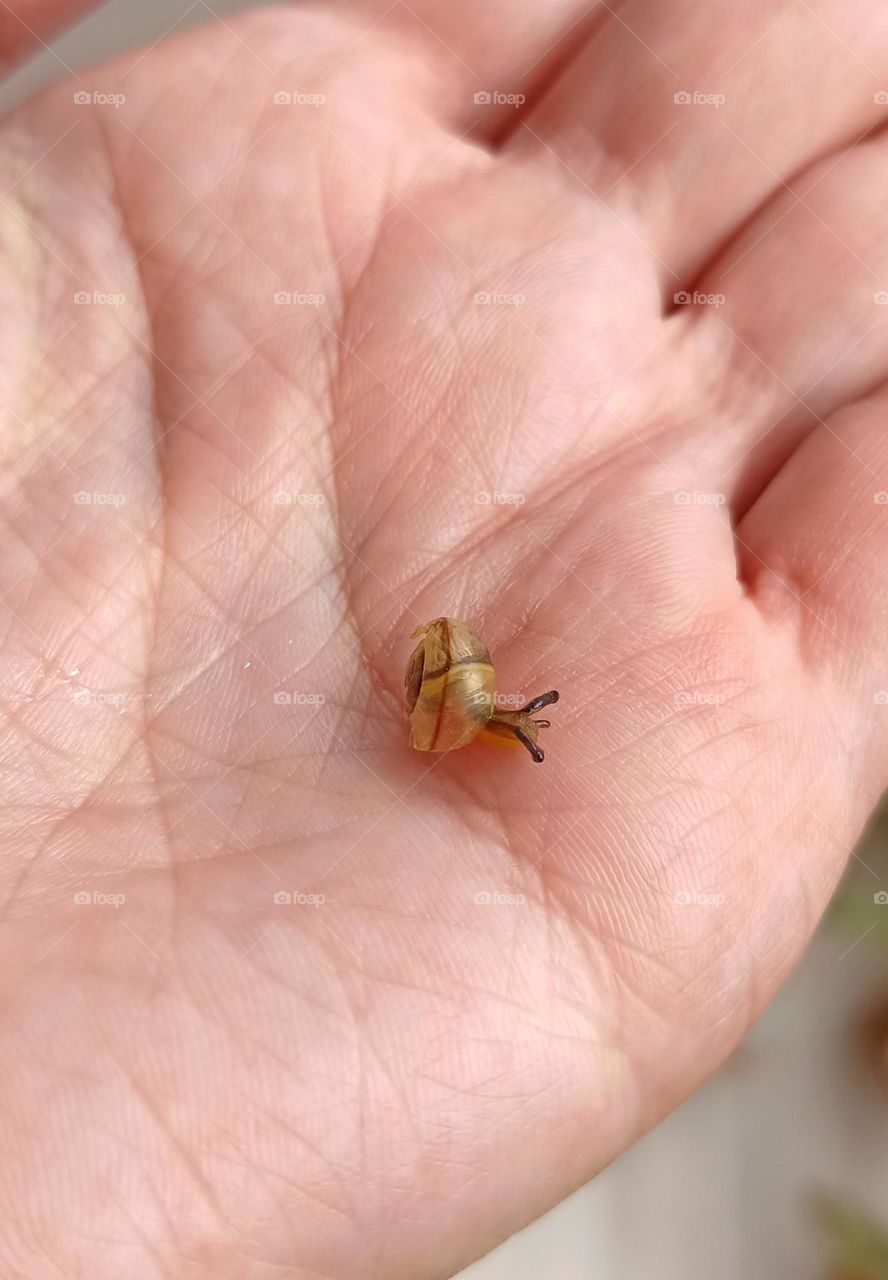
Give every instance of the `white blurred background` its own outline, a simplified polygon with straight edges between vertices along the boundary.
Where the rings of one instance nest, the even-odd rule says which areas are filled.
[[[863,841],[853,868],[854,887],[844,891],[839,917],[827,923],[788,986],[720,1074],[667,1121],[585,1188],[462,1274],[460,1280],[536,1280],[543,1275],[568,1280],[888,1280],[888,1270],[836,1270],[831,1263],[829,1243],[810,1207],[813,1194],[823,1192],[888,1226],[888,1025],[880,1045],[883,1079],[868,1069],[860,1026],[867,1009],[888,997],[888,906],[874,903],[874,893],[888,888],[888,820]],[[250,5],[250,0],[110,0],[32,59],[0,87],[0,107],[7,108],[68,71],[189,26],[221,20]]]

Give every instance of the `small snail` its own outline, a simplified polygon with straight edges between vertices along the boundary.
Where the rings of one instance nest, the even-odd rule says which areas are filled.
[[[537,744],[539,729],[549,727],[550,721],[532,719],[534,712],[558,701],[559,693],[553,690],[534,698],[518,711],[508,711],[496,706],[495,673],[487,649],[465,623],[446,617],[440,617],[418,627],[411,638],[422,637],[411,655],[405,676],[406,698],[411,727],[410,745],[420,751],[445,752],[465,746],[482,732],[510,745],[523,744],[535,762],[543,762],[544,754]]]

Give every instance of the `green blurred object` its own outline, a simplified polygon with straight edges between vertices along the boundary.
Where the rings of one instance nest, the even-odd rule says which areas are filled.
[[[888,1232],[858,1211],[836,1202],[821,1200],[817,1206],[817,1213],[824,1230],[831,1241],[835,1256],[835,1268],[830,1280],[888,1280]]]
[[[868,892],[856,885],[841,888],[831,904],[827,918],[827,924],[836,927],[852,938],[865,938],[872,943],[888,948],[888,903],[876,901],[876,891]]]
[[[836,927],[853,939],[864,939],[875,945],[888,946],[888,795],[886,795],[875,812],[858,845],[856,855],[851,861],[848,872],[834,897],[826,918],[827,927]]]
[[[844,880],[834,898],[826,919],[827,928],[838,928],[855,946],[858,941],[877,947],[888,948],[888,798],[886,794],[863,835]],[[835,1263],[828,1280],[888,1280],[888,1229],[859,1211],[838,1202],[822,1199],[816,1208],[822,1227],[831,1243]],[[861,1041],[868,1060],[882,1083],[888,1078],[888,998],[880,998],[861,1021]]]

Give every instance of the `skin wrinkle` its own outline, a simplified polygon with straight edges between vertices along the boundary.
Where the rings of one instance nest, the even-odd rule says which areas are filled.
[[[884,379],[877,379],[870,390],[856,399],[850,406],[840,406],[836,411],[821,418],[802,401],[793,406],[789,413],[805,413],[807,419],[795,429],[792,441],[774,454],[773,463],[769,468],[759,468],[759,482],[755,491],[732,505],[737,528],[740,528],[755,507],[759,499],[791,464],[807,440],[812,437],[833,418],[848,408],[861,407],[870,399],[878,397],[887,385]],[[740,461],[749,468],[755,464],[755,451],[751,449],[740,457]],[[740,543],[737,550],[738,562],[741,566],[749,558],[749,550]],[[762,433],[759,442],[764,449],[769,434],[768,429]],[[779,420],[785,423],[786,415],[782,414]],[[736,481],[732,488],[737,488]]]
[[[185,579],[188,584],[193,586],[200,592],[202,601],[210,605],[214,614],[220,622],[224,623],[229,631],[234,631],[226,619],[226,612],[221,603],[214,598],[203,583],[194,575],[190,571],[187,565],[168,555],[164,555],[165,566],[174,568],[177,575]],[[206,672],[211,671],[221,658],[232,652],[238,643],[242,643],[242,637],[237,636],[233,644],[219,651],[209,662],[206,668]],[[179,696],[180,691],[177,685],[175,697]]]
[[[23,480],[32,478],[33,464],[44,461],[48,454],[70,473],[73,482],[75,475],[72,465],[63,460],[59,451],[70,431],[72,420],[81,421],[80,411],[89,395],[116,375],[122,373],[132,354],[124,351],[117,360],[96,374],[93,380],[83,388],[71,404],[56,404],[54,414],[41,426],[42,434],[34,439],[30,458],[23,453],[19,461]],[[31,398],[32,419],[55,397],[58,403],[61,394],[70,390],[70,379],[60,379],[41,387],[39,394]],[[29,422],[3,404],[3,409],[10,412],[20,426],[29,429]],[[91,429],[96,436],[108,424],[100,418]],[[16,467],[16,458],[4,458],[4,467]],[[47,436],[47,430],[51,424],[59,428],[54,436]],[[77,443],[89,445],[92,434]],[[90,457],[101,460],[102,453],[93,453]],[[22,376],[22,381],[37,370],[32,370]],[[73,325],[65,331],[64,337],[69,336]],[[42,360],[47,360],[50,353],[46,351]]]
[[[376,530],[385,527],[385,522],[397,507],[405,492],[422,492],[423,482],[428,480],[432,470],[429,457],[420,451],[413,452],[405,469],[394,476],[391,495],[381,509],[377,510],[372,523],[353,548],[354,557],[360,562],[372,554],[372,542]],[[380,492],[384,492],[385,486],[382,486]],[[393,596],[400,593],[392,591]]]
[[[266,527],[247,509],[243,508],[243,515],[262,534],[262,545],[260,557],[254,566],[257,574],[263,563],[261,557],[270,556],[272,551],[276,551],[285,559],[292,562],[291,557],[269,532]],[[266,618],[254,624],[251,630],[258,631],[270,620]],[[231,603],[231,609],[235,608],[242,603],[240,596],[236,595]],[[311,585],[319,585],[323,578],[319,577],[316,584],[307,584],[300,594],[306,594],[310,589]],[[251,589],[251,581],[246,579],[241,589],[246,593]],[[288,600],[286,607],[292,607],[296,598]],[[242,506],[237,500],[232,500],[236,507]],[[278,615],[277,611],[270,616],[272,620]]]
[[[358,545],[358,549],[352,551],[353,556],[357,558],[366,549],[371,549],[372,532],[374,532],[374,527],[370,527],[365,536]],[[395,498],[409,483],[409,474],[403,475],[399,472],[397,479],[397,486],[395,486]],[[342,467],[344,453],[337,453],[334,461],[330,468],[330,475],[334,475],[338,467]],[[330,440],[335,439],[334,425],[337,420],[337,415],[333,414],[330,421]],[[385,511],[379,516],[377,516],[377,523],[384,517]],[[386,390],[389,390],[388,385],[383,384]],[[349,452],[351,445],[349,445],[349,449],[345,449],[345,453]],[[441,399],[445,397],[445,393],[441,393]],[[401,397],[397,397],[397,393],[393,393],[398,400]],[[351,530],[349,530],[349,536],[351,536]]]
[[[450,386],[454,380],[456,374],[452,375],[444,389],[440,392],[437,403],[428,417],[432,417],[438,409],[442,406],[448,395]],[[457,341],[457,348],[459,350],[458,329],[451,325],[451,333]],[[402,373],[410,369],[409,363],[402,369]],[[420,422],[421,429],[426,430],[426,423]],[[460,372],[463,366],[459,364],[457,366],[457,373]],[[444,310],[447,311],[446,300],[445,298]],[[406,205],[407,212],[413,212]],[[420,222],[419,215],[415,215]],[[398,397],[399,402],[404,402]],[[452,178],[448,181],[452,183]],[[403,201],[398,202],[403,205]],[[413,348],[415,351],[415,343]],[[468,390],[466,394],[468,397]],[[355,446],[351,445],[350,448]]]
[[[438,557],[442,562],[447,556],[467,559],[481,554],[489,544],[507,535],[511,527],[522,524],[520,509],[516,509],[515,514],[495,522],[491,521],[480,529],[466,535],[452,548]],[[426,590],[433,592],[439,579],[445,572],[452,572],[452,567],[448,567],[439,574],[439,578],[430,575],[432,565],[425,565],[410,578],[398,584],[398,591],[403,592],[422,582]],[[549,496],[536,494],[535,508],[538,512],[549,506],[553,508],[561,505],[566,492],[573,488],[582,486],[584,477],[576,477]]]
[[[278,1201],[278,1213],[282,1223],[286,1223],[289,1216],[287,1195],[292,1199],[293,1193],[304,1196],[307,1202],[350,1223],[354,1221],[353,1214],[348,1210],[334,1203],[319,1191],[294,1178],[287,1178],[277,1169],[255,1164],[254,1171],[259,1178],[265,1175],[265,1185]],[[290,1136],[300,1141],[299,1131],[289,1126],[281,1125],[280,1120],[276,1119],[274,1123]],[[351,1171],[339,1171],[339,1176],[334,1180],[331,1166],[330,1184],[341,1188],[342,1182],[342,1173],[351,1173]]]
[[[650,871],[655,868],[659,873],[672,868],[674,861],[682,857],[682,837],[678,836],[665,848],[661,840],[656,847],[656,859],[651,866],[637,858],[627,859],[624,851],[620,860],[620,872],[615,878],[616,892],[625,894],[635,888],[646,888],[649,896],[651,892]],[[566,874],[567,864],[555,873],[544,867],[540,868],[540,875],[545,877],[547,889],[562,888],[572,882]],[[602,851],[611,846],[618,850],[623,847],[620,839],[614,839],[607,827],[599,831],[598,844]],[[567,901],[562,901],[562,908],[569,917],[573,918],[576,914]],[[585,871],[589,860],[585,850],[578,868],[580,872]],[[636,878],[630,874],[637,862],[639,877],[644,870],[648,872],[647,878]],[[664,855],[667,847],[675,850],[674,857],[664,862]],[[600,900],[602,886],[598,883],[596,890]],[[576,881],[580,886],[584,883],[581,875]],[[592,859],[593,865],[601,860],[600,856]],[[556,846],[563,837],[556,837]],[[671,877],[666,887],[674,882]],[[570,828],[568,834],[572,833],[574,828]]]
[[[9,709],[5,718],[4,729],[10,728],[14,730],[18,728],[26,735],[26,739],[29,749],[38,747],[50,756],[54,756],[58,760],[65,760],[69,757],[67,751],[63,748],[58,746],[48,738],[44,738],[30,725],[26,726],[22,723],[26,717],[26,704],[22,702],[17,709]],[[42,770],[45,781],[49,782],[51,778],[46,768]],[[9,738],[16,736],[10,733]]]
[[[345,347],[344,337],[341,346],[337,343],[334,349],[336,358],[328,378],[331,429],[328,432],[328,455],[329,469],[327,473],[331,480],[333,496],[331,515],[341,545],[343,532],[340,510],[342,497],[337,478],[337,447],[332,425],[337,419],[337,408],[341,393],[341,352]],[[380,683],[374,672],[372,663],[364,643],[364,631],[353,608],[352,586],[347,567],[347,550],[340,567],[338,559],[333,564],[339,574],[340,595],[343,607],[343,620],[350,626],[355,642],[358,658],[356,670],[363,666],[372,688]],[[348,323],[348,294],[344,293],[341,298],[340,321],[342,332],[346,334]],[[363,271],[368,271],[373,258],[373,251],[371,246]]]
[[[812,187],[804,180],[826,165],[827,173],[834,166],[828,163],[834,157],[841,157],[884,136],[888,130],[885,122],[880,125],[872,125],[862,135],[855,129],[850,129],[842,142],[835,145],[831,151],[810,156],[785,178],[775,178],[775,185],[751,208],[742,222],[738,223],[730,237],[715,248],[709,260],[700,263],[687,288],[689,292],[710,292],[704,287],[712,278],[717,279],[725,271],[721,264],[748,236],[750,228],[767,220],[768,216],[787,195],[793,195],[793,207],[807,204],[805,197],[796,196],[796,191],[801,190],[810,195]]]
[[[266,1172],[269,1177],[292,1193],[297,1192],[308,1201],[328,1213],[351,1222],[355,1221],[353,1201],[345,1205],[336,1203],[334,1193],[326,1196],[322,1193],[326,1185],[341,1197],[348,1187],[347,1178],[355,1178],[355,1170],[333,1160],[329,1154],[307,1140],[303,1132],[296,1125],[287,1124],[280,1116],[264,1110],[252,1097],[249,1102],[251,1111],[262,1115],[276,1128],[280,1129],[296,1142],[299,1148],[315,1158],[323,1170],[323,1174],[313,1174],[311,1178],[287,1178],[279,1169],[258,1167],[257,1172]],[[280,1195],[278,1208],[285,1223],[290,1215],[287,1202]]]
[[[161,1277],[170,1277],[171,1273],[168,1269],[164,1260],[161,1246],[152,1240],[150,1236],[142,1228],[135,1213],[129,1212],[125,1204],[120,1204],[120,1211],[131,1226],[135,1234],[142,1243],[148,1256],[152,1258],[156,1268],[156,1276]],[[166,1218],[169,1231],[169,1239],[175,1238],[175,1233],[170,1216],[162,1202],[161,1198],[158,1193],[155,1197],[156,1203]]]
[[[747,580],[749,597],[764,616],[770,612],[772,629],[779,627],[793,633],[795,649],[799,658],[803,659],[803,672],[813,679],[817,673],[817,645],[820,641],[814,622],[819,622],[810,604],[804,601],[812,587],[806,585],[810,574],[796,562],[792,565],[782,565],[776,570],[773,565],[764,566],[757,564],[751,567]],[[775,599],[782,609],[778,615],[774,607]],[[813,619],[806,628],[805,624],[809,618]],[[833,629],[829,628],[834,637]]]
[[[108,583],[102,584],[98,578],[93,579],[83,573],[80,562],[76,560],[65,560],[64,565],[72,576],[75,572],[82,577],[86,577],[90,585],[102,588],[105,595],[110,596],[124,578],[129,568],[129,562],[125,565],[115,579]],[[79,606],[82,601],[82,594],[79,598],[77,593],[68,590],[64,575],[57,576],[41,565],[41,572],[47,581],[72,605]],[[59,651],[69,649],[82,636],[79,628],[64,637],[58,645]],[[96,641],[89,639],[90,648],[103,656],[112,657]],[[121,665],[117,654],[113,655],[115,663]],[[88,617],[83,624],[84,632],[89,623]],[[126,590],[127,599],[135,599]],[[134,671],[126,671],[134,677],[138,674]]]
[[[46,857],[51,855],[49,851],[58,841],[59,834],[89,808],[107,780],[108,775],[92,785],[92,788],[75,803],[69,802],[68,810],[52,823],[43,839],[37,844],[18,875],[13,888],[13,894],[4,905],[2,919],[10,913],[15,903],[15,893],[21,893],[34,868]],[[109,774],[114,769],[113,764],[109,770]]]
[[[165,808],[165,791],[161,784],[150,736],[152,727],[150,670],[164,590],[165,567],[170,557],[169,525],[167,520],[166,479],[159,447],[163,436],[157,390],[157,364],[152,362],[150,415],[154,425],[157,488],[162,524],[158,541],[159,569],[155,578],[153,608],[149,615],[143,652],[144,670],[142,689],[143,719],[142,733],[145,746],[145,760],[154,790],[160,829],[166,846],[166,860],[175,875],[175,854],[168,814]],[[139,314],[145,325],[148,351],[156,351],[156,335],[153,330],[148,306],[144,268],[135,243],[129,233],[126,205],[118,182],[113,160],[113,150],[104,117],[100,113],[98,120],[100,141],[104,150],[114,206],[119,216],[120,228],[134,262],[139,293]]]

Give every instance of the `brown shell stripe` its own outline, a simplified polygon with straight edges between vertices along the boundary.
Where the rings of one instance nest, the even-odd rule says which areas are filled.
[[[490,660],[489,655],[473,655],[462,656],[455,662],[449,662],[444,666],[434,671],[423,671],[423,681],[428,680],[435,679],[446,674],[451,670],[453,666],[461,666],[465,664],[476,663],[481,663],[490,664]]]

